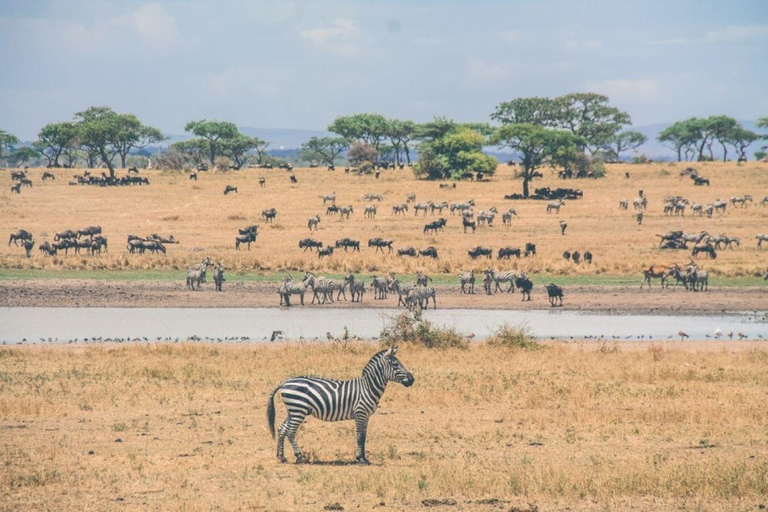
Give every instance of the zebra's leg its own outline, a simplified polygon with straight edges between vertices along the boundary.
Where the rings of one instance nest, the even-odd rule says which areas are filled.
[[[357,442],[356,461],[361,464],[370,464],[366,457],[365,445],[367,433],[367,427],[369,418],[368,414],[363,412],[355,414],[356,436]]]

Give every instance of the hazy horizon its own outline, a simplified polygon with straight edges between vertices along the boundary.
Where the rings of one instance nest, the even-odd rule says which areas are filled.
[[[607,94],[615,105],[631,114],[634,124],[642,126],[719,113],[750,120],[768,115],[768,71],[758,63],[768,55],[768,3],[752,0],[730,2],[685,0],[669,5],[662,1],[592,2],[543,1],[419,2],[358,3],[345,1],[228,2],[223,5],[203,2],[159,1],[152,2],[35,0],[0,4],[0,63],[5,71],[0,78],[0,127],[30,141],[46,123],[67,120],[90,105],[107,105],[121,112],[130,112],[168,134],[182,134],[185,122],[199,118],[220,119],[253,128],[323,130],[336,116],[366,111],[421,122],[443,115],[460,121],[487,121],[497,103],[521,96],[553,96],[569,92],[592,91]]]

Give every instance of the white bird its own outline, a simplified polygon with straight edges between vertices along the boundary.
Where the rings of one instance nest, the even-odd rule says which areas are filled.
[[[689,335],[688,335],[681,330],[680,331],[679,329],[678,334],[681,338],[681,341],[685,340],[684,339],[689,337]]]
[[[722,337],[722,332],[720,328],[717,328],[714,332],[714,336],[717,340],[718,339]]]

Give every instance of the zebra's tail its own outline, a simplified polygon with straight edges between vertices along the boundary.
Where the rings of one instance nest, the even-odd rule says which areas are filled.
[[[270,395],[267,406],[267,418],[271,435],[274,440],[275,438],[275,414],[274,397],[278,390],[282,388],[283,384],[281,384],[275,388]]]

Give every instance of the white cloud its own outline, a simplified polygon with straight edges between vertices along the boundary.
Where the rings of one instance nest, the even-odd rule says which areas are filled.
[[[160,51],[167,51],[182,43],[182,36],[175,19],[159,4],[151,3],[142,6],[126,16],[116,19],[116,23],[121,24],[135,31],[147,45]]]
[[[585,84],[585,90],[601,93],[610,97],[612,104],[619,104],[623,102],[632,103],[653,101],[659,99],[660,95],[659,82],[655,79],[612,79],[614,80],[594,81],[590,81]]]
[[[722,29],[711,31],[706,33],[705,38],[705,42],[723,42],[728,43],[743,42],[768,37],[768,25],[744,25],[740,26],[728,26]]]
[[[301,37],[314,45],[315,47],[345,56],[354,56],[360,54],[360,47],[356,43],[359,38],[360,32],[355,21],[348,18],[337,18],[330,26],[301,31]]]

